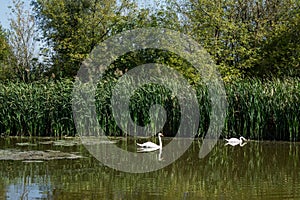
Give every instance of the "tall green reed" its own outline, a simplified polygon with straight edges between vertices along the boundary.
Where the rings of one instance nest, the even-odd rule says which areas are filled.
[[[292,78],[282,80],[277,79],[266,81],[255,79],[239,81],[225,84],[226,88],[228,107],[226,119],[224,123],[225,127],[222,134],[223,137],[229,137],[242,135],[252,139],[279,140],[300,141],[300,79]],[[48,136],[60,136],[67,135],[74,136],[76,132],[74,124],[71,104],[72,100],[72,96],[73,82],[69,80],[64,80],[59,82],[49,81],[50,82],[20,83],[6,83],[0,85],[0,132],[9,135]],[[135,123],[141,126],[151,123],[149,112],[150,107],[155,104],[160,104],[165,108],[167,116],[167,121],[162,130],[156,131],[163,131],[166,136],[174,136],[178,129],[181,117],[180,106],[178,101],[178,97],[174,96],[169,89],[155,84],[148,84],[136,90],[134,94],[130,98],[130,103],[129,107],[130,115]],[[112,91],[118,79],[106,79],[98,84],[95,97],[99,124],[106,134],[112,136],[124,136],[129,133],[119,128],[113,117],[111,102]],[[210,125],[210,113],[211,107],[206,86],[200,83],[193,86],[196,91],[199,104],[200,118],[199,127],[194,133],[196,137],[204,137]],[[159,115],[155,115],[154,118],[159,118]],[[126,122],[122,125],[126,128]]]
[[[75,129],[72,116],[71,103],[72,82],[67,80],[61,82],[51,82],[53,81],[46,82],[24,83],[11,83],[1,84],[0,89],[0,131],[2,134],[16,136],[14,135],[23,136],[50,136],[75,135]]]
[[[300,131],[299,133],[300,123],[300,111],[299,107],[300,103],[300,84],[299,79],[294,79],[288,78],[283,80],[275,79],[266,81],[262,81],[257,79],[247,80],[237,82],[226,85],[227,95],[229,106],[225,126],[225,136],[233,136],[243,135],[255,139],[282,140],[299,141]]]

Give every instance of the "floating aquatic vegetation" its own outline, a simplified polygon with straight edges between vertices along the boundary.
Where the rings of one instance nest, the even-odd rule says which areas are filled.
[[[79,145],[81,144],[81,141],[77,139],[73,140],[59,140],[53,141],[53,145],[56,146],[62,146],[69,147]]]
[[[23,151],[15,149],[11,149],[3,150],[1,148],[0,153],[0,160],[20,160],[28,162],[31,161],[39,161],[50,160],[69,159],[75,159],[84,158],[84,157],[75,153],[69,153],[65,152],[49,150],[45,151],[36,150],[38,151],[31,150],[29,151]]]
[[[37,146],[37,144],[30,143],[26,142],[27,143],[16,143],[17,146]]]

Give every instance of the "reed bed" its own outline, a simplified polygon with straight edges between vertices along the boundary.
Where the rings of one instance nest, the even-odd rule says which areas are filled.
[[[145,86],[138,89],[135,93],[130,99],[131,104],[129,106],[130,117],[132,118],[133,122],[140,126],[144,126],[150,124],[150,126],[154,126],[150,118],[149,111],[152,105],[157,104],[161,105],[166,111],[167,118],[166,123],[163,130],[157,130],[156,132],[162,131],[167,133],[171,136],[176,134],[180,121],[180,109],[179,104],[177,99],[173,97],[171,91],[165,88],[158,85],[153,84]],[[112,108],[110,104],[110,98],[112,94],[112,89],[116,84],[112,82],[106,82],[108,83],[98,87],[97,94],[97,100],[96,102],[97,112],[102,114],[100,114],[98,119],[102,127],[106,132],[111,133],[115,136],[120,136],[129,134],[132,135],[131,133],[124,133],[117,125],[113,117],[112,112]],[[161,116],[157,113],[154,118],[159,121]],[[122,125],[126,130],[126,122]],[[118,114],[122,115],[124,113],[121,112]]]
[[[300,141],[300,80],[297,78],[288,78],[283,80],[275,79],[267,81],[263,81],[256,79],[246,81],[242,81],[226,85],[227,95],[229,106],[225,126],[225,136],[236,136],[243,135],[249,138],[271,140],[279,140]]]
[[[247,80],[226,84],[226,90],[228,103],[228,107],[224,130],[223,129],[222,137],[244,136],[252,139],[267,140],[277,140],[300,141],[300,83],[299,79],[293,78],[282,80],[277,79],[268,81],[262,81],[257,79]],[[39,82],[26,84],[24,83],[6,83],[0,85],[0,133],[5,135],[16,136],[14,135],[39,136],[61,136],[65,135],[72,136],[76,134],[71,107],[72,97],[73,82],[69,80],[64,80],[59,82]],[[170,90],[155,84],[150,84],[139,88],[130,99],[130,104],[129,109],[131,117],[136,124],[143,126],[151,123],[149,112],[151,105],[156,104],[160,104],[165,108],[167,120],[162,130],[166,136],[174,136],[178,130],[181,118],[180,106],[177,97],[173,96]],[[96,91],[96,105],[99,124],[108,136],[126,136],[128,133],[119,128],[112,115],[111,98],[112,92],[117,80],[105,81],[99,84]],[[204,137],[209,126],[210,106],[207,89],[204,85],[199,84],[194,86],[196,91],[199,104],[200,118],[199,128],[195,131],[195,137]],[[161,117],[157,114],[156,118]]]
[[[52,136],[75,135],[75,127],[73,121],[71,109],[71,95],[73,82],[66,80],[61,82],[55,82],[51,81],[47,82],[25,83],[8,83],[0,85],[0,132],[2,135],[15,136]]]

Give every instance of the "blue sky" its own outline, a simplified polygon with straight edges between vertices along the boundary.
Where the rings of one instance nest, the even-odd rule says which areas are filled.
[[[8,29],[9,27],[9,20],[8,20],[10,17],[9,12],[10,14],[10,9],[7,7],[12,5],[12,0],[0,0],[0,23],[4,29]],[[25,8],[29,8],[30,6],[30,4],[31,0],[24,0],[25,6]]]
[[[9,11],[8,6],[11,5],[11,0],[0,0],[0,22],[2,26],[6,29],[10,28],[9,27],[9,23],[8,21],[9,15]]]
[[[12,0],[0,0],[0,23],[4,29],[8,29],[9,27],[9,22],[8,20],[10,16],[9,15],[10,11],[8,7],[12,5]],[[138,4],[143,7],[143,5],[147,7],[155,2],[155,0],[137,0]],[[23,0],[25,4],[25,7],[28,8],[30,7],[30,4],[31,0]],[[163,0],[159,1],[161,2]]]

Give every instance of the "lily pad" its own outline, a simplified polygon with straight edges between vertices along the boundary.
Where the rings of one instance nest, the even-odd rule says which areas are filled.
[[[86,137],[83,137],[82,140],[82,144],[87,145],[92,145],[107,144],[115,144],[120,140],[110,140],[105,137],[95,137],[90,136]]]
[[[54,141],[45,141],[43,142],[39,142],[39,144],[44,145],[50,145],[54,143]]]
[[[34,161],[43,160],[49,160],[68,159],[76,159],[83,158],[83,156],[74,154],[75,153],[69,153],[58,151],[50,151],[52,150],[44,151],[32,151],[34,150],[28,151],[22,151],[14,149],[9,149],[11,150],[0,150],[0,160],[14,160],[31,161],[36,160]]]
[[[45,161],[41,160],[25,160],[21,162],[25,163],[42,163]]]
[[[53,144],[55,146],[65,146],[67,147],[79,145],[81,144],[81,141],[79,140],[56,140],[58,141],[54,141]]]
[[[16,143],[16,145],[21,146],[37,146],[37,144],[29,143]]]

